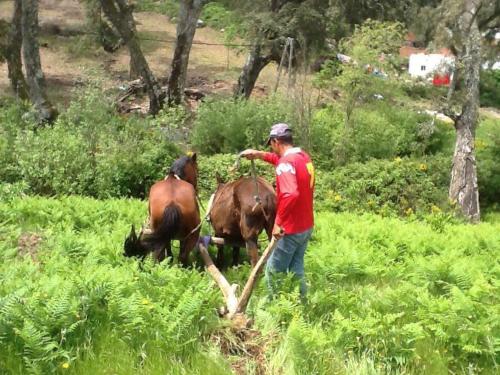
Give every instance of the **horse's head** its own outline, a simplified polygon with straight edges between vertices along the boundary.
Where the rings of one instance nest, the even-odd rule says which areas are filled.
[[[176,160],[172,165],[170,169],[169,173],[176,175],[181,179],[192,184],[196,190],[197,186],[197,180],[198,170],[197,161],[197,157],[196,153],[189,153],[191,154],[182,157]]]
[[[146,252],[140,241],[142,230],[138,238],[136,234],[134,225],[132,225],[130,234],[126,238],[124,244],[124,256],[129,257],[134,257],[132,256],[140,257],[144,257],[146,254]]]

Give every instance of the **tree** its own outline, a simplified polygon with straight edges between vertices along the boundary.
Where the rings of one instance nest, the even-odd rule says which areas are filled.
[[[435,38],[442,43],[446,43],[456,54],[455,72],[452,83],[443,111],[453,119],[456,131],[456,138],[449,192],[449,199],[453,202],[457,202],[465,217],[472,222],[478,222],[480,218],[480,211],[475,152],[475,133],[478,122],[480,71],[483,56],[494,54],[498,57],[498,47],[493,46],[490,41],[491,36],[500,30],[500,2],[493,0],[444,0],[440,5],[441,11],[446,10],[446,16],[440,26]],[[454,90],[456,81],[461,81],[462,88],[458,91]]]
[[[141,48],[135,30],[135,22],[133,18],[133,7],[124,0],[99,0],[106,16],[120,35],[124,42],[128,47],[132,64],[143,80],[149,97],[149,113],[154,115],[158,113],[163,106],[165,95],[149,67]]]
[[[8,68],[8,76],[13,90],[20,99],[25,100],[29,99],[28,89],[22,69],[21,49],[22,47],[22,33],[21,29],[22,25],[22,5],[21,0],[16,0],[14,3],[14,10],[11,23],[3,21],[1,27],[3,32],[0,34],[5,36],[5,40],[1,40],[1,51],[0,55],[6,60]]]
[[[369,20],[356,28],[352,36],[343,39],[340,43],[340,50],[346,56],[343,63],[329,63],[315,78],[315,84],[323,88],[339,89],[341,93],[340,100],[344,108],[346,129],[350,128],[352,124],[352,116],[355,109],[363,103],[375,100],[380,94],[386,99],[390,97],[396,85],[394,81],[390,81],[386,78],[395,75],[397,66],[399,48],[402,43],[404,32],[402,24],[395,22],[384,22]]]
[[[46,96],[45,87],[45,78],[41,66],[38,39],[38,0],[21,0],[22,12],[21,22],[22,38],[22,44],[24,63],[26,72],[27,82],[29,89],[29,97],[35,108],[37,113],[38,119],[41,123],[50,122],[56,118],[57,112],[53,107]]]
[[[179,105],[182,101],[186,80],[189,56],[196,29],[197,23],[205,0],[181,0],[180,5],[177,27],[177,38],[171,68],[171,73],[169,78],[167,96],[169,104],[174,104]]]
[[[106,18],[102,17],[102,8],[100,0],[80,0],[84,4],[86,12],[86,16],[89,32],[93,33],[97,32],[95,39],[97,43],[102,46],[105,51],[110,53],[114,52],[123,45],[123,41],[120,37],[117,31],[113,29],[112,25],[110,25]]]
[[[293,65],[298,65],[300,59],[296,56],[305,56],[309,52],[319,48],[323,45],[326,35],[326,10],[329,1],[323,0],[305,0],[300,1],[284,0],[260,1],[251,2],[251,9],[245,8],[250,25],[248,29],[252,31],[248,36],[251,41],[250,50],[239,77],[235,92],[236,97],[248,98],[251,94],[259,75],[263,68],[273,61],[279,64],[287,36],[294,39],[294,48]]]
[[[459,18],[458,31],[463,42],[463,46],[460,59],[463,64],[464,84],[464,97],[460,114],[454,117],[456,133],[455,147],[449,192],[449,198],[459,204],[465,216],[472,222],[478,222],[480,218],[480,212],[474,140],[478,120],[479,102],[479,87],[481,60],[480,48],[481,44],[481,37],[476,16],[480,6],[480,0],[465,0],[463,9]]]

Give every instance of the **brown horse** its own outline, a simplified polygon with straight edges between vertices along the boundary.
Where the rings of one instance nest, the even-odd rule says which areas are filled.
[[[187,267],[189,253],[195,245],[198,239],[200,227],[200,220],[199,209],[196,197],[197,177],[197,170],[196,153],[191,156],[185,156],[175,161],[165,179],[154,184],[151,188],[149,194],[149,215],[150,227],[147,231],[142,230],[137,238],[134,225],[124,244],[124,256],[137,256],[144,258],[149,252],[153,251],[154,259],[160,262],[165,258],[165,254],[172,258],[171,241],[175,239],[180,240],[180,246],[179,261]]]
[[[220,183],[213,197],[209,216],[211,224],[215,232],[215,236],[224,238],[227,243],[233,245],[233,265],[238,264],[239,254],[239,247],[245,246],[251,259],[252,268],[258,262],[258,236],[264,229],[270,241],[276,212],[276,196],[273,188],[265,179],[258,177],[255,182],[252,178],[242,177],[237,180],[229,183]],[[223,246],[218,246],[217,264],[221,267],[224,262]]]

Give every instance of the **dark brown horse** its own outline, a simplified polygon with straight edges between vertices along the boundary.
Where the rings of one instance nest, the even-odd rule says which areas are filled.
[[[124,242],[125,256],[137,256],[144,258],[151,250],[155,259],[160,262],[167,256],[172,257],[171,241],[175,239],[180,240],[180,246],[179,261],[185,266],[187,265],[189,253],[193,248],[198,240],[200,219],[199,210],[196,197],[197,177],[197,170],[196,153],[191,156],[185,156],[175,161],[165,179],[154,184],[151,188],[149,194],[149,228],[141,231],[138,238],[133,225],[131,232]]]
[[[215,236],[224,238],[227,244],[233,245],[233,265],[238,264],[239,254],[239,247],[245,246],[251,259],[252,268],[258,262],[258,238],[260,233],[265,230],[270,240],[276,212],[276,197],[273,187],[265,180],[259,177],[255,180],[247,177],[243,177],[229,183],[220,183],[211,202],[210,215],[210,221],[215,232]],[[223,246],[218,246],[217,264],[220,266],[224,263]]]

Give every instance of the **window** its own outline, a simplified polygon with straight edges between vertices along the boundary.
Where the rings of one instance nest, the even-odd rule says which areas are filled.
[[[421,65],[421,71],[425,71],[426,70],[426,66],[425,65]]]

